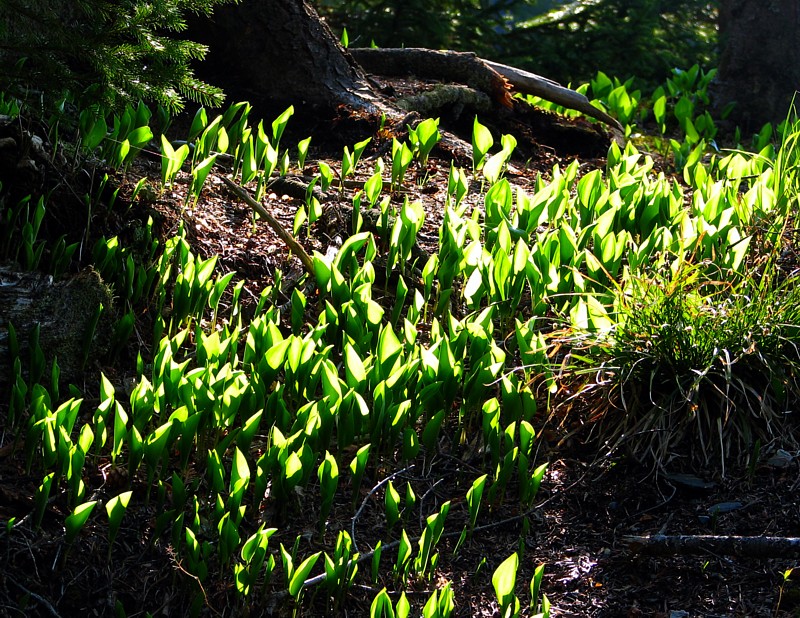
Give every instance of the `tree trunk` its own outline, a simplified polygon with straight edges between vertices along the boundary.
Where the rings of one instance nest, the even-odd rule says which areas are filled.
[[[361,69],[338,43],[336,37],[305,0],[244,0],[238,4],[217,8],[211,20],[199,18],[192,23],[189,38],[211,47],[205,61],[197,69],[203,79],[223,88],[229,101],[246,100],[256,103],[273,103],[278,105],[301,104],[331,108],[343,104],[369,109],[375,106],[376,98]]]
[[[785,118],[795,92],[800,86],[800,2],[796,0],[722,0],[719,19],[721,55],[714,93],[719,108],[731,101],[737,101],[732,118],[742,129],[756,132],[766,121],[779,122]]]

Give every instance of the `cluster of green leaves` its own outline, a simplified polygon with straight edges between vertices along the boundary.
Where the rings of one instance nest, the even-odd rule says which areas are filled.
[[[596,1],[572,0],[560,3],[548,12],[517,24],[509,34],[512,63],[531,66],[532,70],[565,83],[587,81],[599,67],[614,75],[635,75],[646,87],[653,88],[675,66],[710,65],[715,61],[717,41],[716,22],[719,3],[702,0],[600,0]]]
[[[185,30],[187,12],[208,14],[224,0],[161,0],[154,2],[135,0],[84,0],[80,2],[51,2],[47,0],[5,0],[0,7],[0,90],[23,99],[44,96],[49,106],[54,108],[66,97],[73,97],[82,103],[99,102],[106,107],[117,107],[138,99],[154,101],[174,111],[181,109],[186,98],[206,104],[222,102],[222,91],[194,78],[191,63],[205,55],[205,46],[173,36]]]
[[[795,396],[800,304],[793,281],[776,268],[757,285],[750,272],[752,236],[759,229],[767,247],[777,247],[797,196],[800,123],[783,124],[781,148],[702,159],[699,144],[683,165],[683,182],[653,172],[653,161],[633,146],[610,146],[607,167],[580,176],[577,162],[538,179],[532,193],[513,188],[503,174],[516,145],[511,136],[496,138],[476,119],[473,125],[473,171],[451,167],[437,253],[423,259],[411,251],[425,218],[420,202],[392,200],[415,159],[419,175],[439,132],[433,120],[418,126],[408,143],[396,143],[389,162],[358,170],[366,141],[344,150],[340,171],[319,164],[318,184],[367,177],[353,195],[353,233],[334,255],[313,254],[313,275],[320,297],[312,304],[300,288],[293,289],[291,316],[285,320],[276,301],[282,293],[280,278],[261,292],[256,308],[246,319],[239,304],[243,281],[232,286],[225,309],[219,306],[235,275],[216,273],[216,258],[196,258],[182,231],[160,246],[147,226],[141,248],[121,247],[118,238],[98,240],[92,252],[95,264],[130,308],[146,301],[154,314],[152,359],[138,358],[134,388],[124,397],[102,376],[98,404],[81,415],[84,402],[74,387],[62,401],[56,362],[48,375],[35,330],[24,359],[13,328],[9,329],[13,367],[9,422],[24,438],[30,472],[41,475],[32,525],[39,526],[54,491],[64,495],[71,512],[65,519],[66,542],[76,543],[97,509],[83,482],[88,468],[108,459],[144,492],[127,489],[107,502],[109,557],[127,508],[156,501],[153,539],[172,543],[197,593],[210,577],[230,581],[243,608],[255,592],[282,587],[299,607],[306,587],[321,583],[333,605],[341,606],[364,560],[372,558],[371,580],[401,591],[419,580],[430,580],[449,557],[440,547],[445,534],[457,537],[456,554],[500,505],[511,501],[532,509],[547,466],[536,461],[537,393],[555,392],[559,384],[550,361],[552,338],[542,325],[560,324],[570,335],[555,338],[555,345],[586,346],[583,356],[593,375],[618,384],[630,402],[653,403],[625,409],[624,435],[667,435],[664,448],[647,441],[631,449],[662,460],[678,439],[688,435],[726,460],[768,437]],[[366,472],[380,460],[411,465],[447,444],[462,444],[475,435],[480,444],[479,472],[454,484],[449,500],[424,508],[413,479],[384,478],[369,494],[382,490],[385,527],[372,554],[362,554],[347,530],[337,530],[331,546],[299,536],[275,550],[268,543],[275,530],[258,521],[265,503],[287,514],[312,495],[321,533],[330,530],[334,508],[356,512]],[[236,175],[262,193],[275,173],[284,173],[293,163],[279,142],[292,111],[288,110],[266,129],[247,125],[249,107],[240,103],[210,121],[201,109],[190,130],[190,144],[164,147],[162,177],[165,188],[181,173],[192,179],[189,195],[196,199],[220,152],[230,153]],[[131,107],[111,123],[86,115],[84,144],[124,168],[150,115]],[[515,590],[520,552],[498,565],[491,578],[503,616],[518,616],[522,607]],[[372,600],[372,616],[408,616],[412,605],[403,592],[394,604],[385,588]],[[420,607],[424,616],[450,616],[454,606],[452,587],[446,582]],[[361,228],[361,201],[379,207],[386,248]],[[393,305],[376,302],[376,269],[383,252],[388,278],[396,279]],[[34,229],[47,210],[22,208],[5,210],[2,220]],[[530,583],[531,611],[549,612],[538,568]],[[35,233],[22,245],[3,228],[6,251],[38,254]],[[465,199],[471,179],[482,186],[482,207],[470,209]],[[628,85],[599,79],[591,87],[606,96]],[[305,168],[308,141],[297,146],[299,169]],[[200,612],[203,596],[196,593],[193,611]]]
[[[511,489],[518,500],[530,506],[546,466],[531,469],[536,401],[528,383],[513,374],[502,376],[507,357],[493,336],[493,307],[459,320],[442,308],[425,345],[417,340],[417,326],[441,304],[434,282],[437,259],[425,267],[425,287],[421,290],[405,285],[402,274],[424,217],[420,204],[406,200],[391,227],[391,271],[400,269],[400,292],[390,318],[372,297],[377,246],[373,235],[361,231],[346,241],[334,259],[314,254],[315,277],[323,299],[315,314],[307,315],[304,294],[293,291],[292,334],[285,334],[275,299],[278,289],[265,288],[251,321],[245,323],[238,305],[242,282],[235,287],[224,317],[217,307],[234,274],[214,276],[216,258],[196,259],[182,233],[160,246],[148,225],[138,248],[120,246],[119,238],[99,238],[92,253],[97,268],[130,308],[146,301],[154,310],[154,356],[148,365],[139,357],[136,384],[126,402],[103,376],[97,409],[81,416],[82,399],[73,387],[70,398],[59,405],[57,364],[46,382],[43,353],[31,354],[30,366],[25,368],[16,343],[14,403],[10,420],[24,434],[30,469],[44,474],[36,499],[36,527],[55,492],[65,492],[73,511],[65,522],[69,544],[76,542],[95,512],[96,498],[86,496],[84,470],[106,457],[147,488],[136,500],[129,489],[108,501],[109,557],[127,507],[138,500],[158,502],[153,538],[168,537],[199,584],[211,576],[232,578],[243,604],[253,591],[268,586],[273,570],[281,569],[288,594],[298,602],[318,559],[323,558],[325,587],[338,604],[354,581],[360,556],[344,530],[330,551],[313,551],[304,556],[301,537],[276,560],[267,543],[274,529],[252,528],[252,518],[266,498],[284,509],[294,508],[298,489],[319,492],[319,520],[322,531],[342,489],[339,469],[351,471],[349,487],[355,507],[371,453],[387,458],[399,447],[406,462],[436,451],[443,436],[483,425],[495,472],[487,495],[497,506]],[[174,162],[183,146],[163,150],[165,187],[179,172],[193,175],[220,149],[234,152],[234,167],[249,180],[268,178],[276,167],[266,152],[275,151],[290,111],[274,122],[272,139],[245,137],[247,108],[239,106],[210,122],[199,112],[191,131],[193,160],[187,173]],[[444,533],[450,501],[428,514],[420,530],[414,530],[412,513],[418,506],[413,486],[407,483],[404,501],[389,482],[385,500],[387,534],[402,521],[396,564],[398,582],[432,577],[443,555],[436,549]],[[85,115],[84,143],[121,168],[131,160],[118,146],[148,123],[134,120],[144,112],[131,109],[109,124]],[[420,124],[410,151],[421,169],[438,136],[435,122]],[[453,592],[447,587],[436,592],[423,608],[426,616],[449,616],[453,608]],[[455,205],[466,194],[463,172],[452,170],[451,199]],[[501,377],[508,411],[501,415],[489,382]],[[356,167],[366,142],[346,150],[342,165]],[[374,204],[384,186],[381,167],[366,193]],[[475,526],[483,493],[471,490],[469,521]],[[537,334],[520,326],[519,340],[538,347]],[[190,461],[205,477],[192,480],[185,476]],[[494,410],[490,421],[482,421],[484,401]],[[351,444],[359,447],[353,459],[341,459]],[[447,414],[458,401],[465,402],[456,418]],[[373,572],[380,568],[381,551],[373,553]],[[389,200],[383,200],[388,222]]]

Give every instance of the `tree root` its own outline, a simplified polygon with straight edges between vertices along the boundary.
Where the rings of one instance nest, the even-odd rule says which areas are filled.
[[[413,75],[423,78],[430,78],[461,83],[486,94],[496,103],[509,108],[513,107],[512,88],[521,94],[531,94],[599,120],[619,131],[624,130],[617,120],[592,105],[586,96],[543,77],[517,68],[482,59],[472,52],[439,51],[420,48],[357,48],[348,50],[354,59],[367,71],[378,75],[397,76]]]

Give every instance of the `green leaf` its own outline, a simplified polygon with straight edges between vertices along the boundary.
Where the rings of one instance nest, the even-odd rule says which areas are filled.
[[[191,195],[195,196],[195,200],[198,198],[207,177],[218,156],[216,154],[208,157],[196,166],[192,171],[192,175],[193,179],[191,184],[190,193]]]
[[[321,554],[321,552],[317,552],[306,559],[295,569],[290,581],[289,588],[290,595],[294,598],[297,599],[304,585],[305,581]]]
[[[303,467],[302,462],[296,452],[291,452],[287,458],[284,471],[284,478],[288,487],[294,487],[301,479],[303,472]]]
[[[380,539],[375,546],[373,553],[371,567],[371,578],[373,583],[377,583],[380,570],[380,562],[382,554],[382,542]]]
[[[504,561],[495,571],[492,577],[492,584],[494,588],[496,596],[503,612],[510,604],[513,601],[517,570],[519,565],[519,559],[516,551]]]
[[[545,564],[539,564],[536,568],[530,582],[530,589],[531,599],[530,606],[534,613],[537,609],[539,604],[539,594],[543,577]]]
[[[304,168],[307,155],[308,151],[310,145],[311,137],[308,137],[298,142],[298,168],[302,171]]]
[[[67,544],[72,543],[77,535],[86,523],[98,501],[94,500],[82,504],[75,508],[72,514],[67,517],[65,521],[66,536],[65,537]]]
[[[196,138],[205,128],[208,122],[206,110],[203,107],[199,108],[194,117],[189,132],[187,139],[190,142]]]
[[[132,491],[128,491],[122,493],[108,501],[105,506],[109,520],[109,555],[112,546],[121,524],[122,519],[124,515],[132,495]]]
[[[387,592],[386,588],[383,588],[374,599],[370,607],[370,618],[396,618],[396,617],[391,600]]]
[[[388,527],[391,528],[398,521],[400,513],[400,495],[394,487],[391,481],[389,481],[385,494],[385,511]]]
[[[276,149],[281,139],[282,135],[289,120],[294,113],[294,106],[289,106],[286,110],[279,115],[272,123],[272,130]]]
[[[383,182],[381,173],[376,173],[367,180],[364,185],[364,192],[370,204],[370,206],[374,208],[376,203],[380,196],[383,186]]]
[[[479,511],[483,493],[488,475],[484,474],[473,482],[466,495],[470,517],[470,528],[474,527],[476,522]]]
[[[248,463],[244,454],[240,451],[238,447],[235,447],[232,465],[229,489],[230,494],[243,492],[249,482],[251,473]]]
[[[476,115],[474,120],[472,137],[473,157],[473,166],[475,170],[481,169],[483,165],[486,154],[492,146],[494,142],[490,131],[484,126],[480,124]]]
[[[326,451],[324,460],[320,465],[318,469],[318,478],[320,483],[321,497],[321,511],[323,520],[330,510],[337,489],[339,478],[339,472],[337,463],[333,455]]]
[[[91,152],[100,145],[100,144],[106,137],[108,130],[107,124],[103,116],[99,115],[93,123],[87,133],[84,134],[83,139],[83,145],[85,149]],[[84,110],[87,112],[90,110]]]
[[[344,359],[346,382],[350,388],[357,389],[365,383],[367,375],[364,364],[353,346],[348,341],[344,348]]]

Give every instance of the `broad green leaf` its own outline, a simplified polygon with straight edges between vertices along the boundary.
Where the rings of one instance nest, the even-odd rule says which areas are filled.
[[[359,388],[366,380],[366,370],[363,362],[353,346],[348,341],[344,348],[344,359],[346,380],[349,387],[355,389]]]
[[[321,554],[321,552],[317,552],[305,560],[295,569],[290,581],[289,588],[290,595],[294,598],[297,599],[304,585],[305,581]]]
[[[66,518],[65,523],[66,534],[65,538],[68,545],[71,543],[86,523],[98,501],[94,500],[80,505]]]
[[[517,571],[519,564],[519,559],[516,551],[504,561],[495,571],[492,577],[492,582],[498,602],[504,610],[513,600]]]
[[[396,617],[391,600],[387,592],[386,588],[383,588],[374,599],[370,607],[370,618],[396,618]]]
[[[473,157],[473,166],[476,170],[480,169],[483,165],[485,157],[494,142],[491,133],[486,127],[479,123],[477,115],[474,120],[472,137]]]

